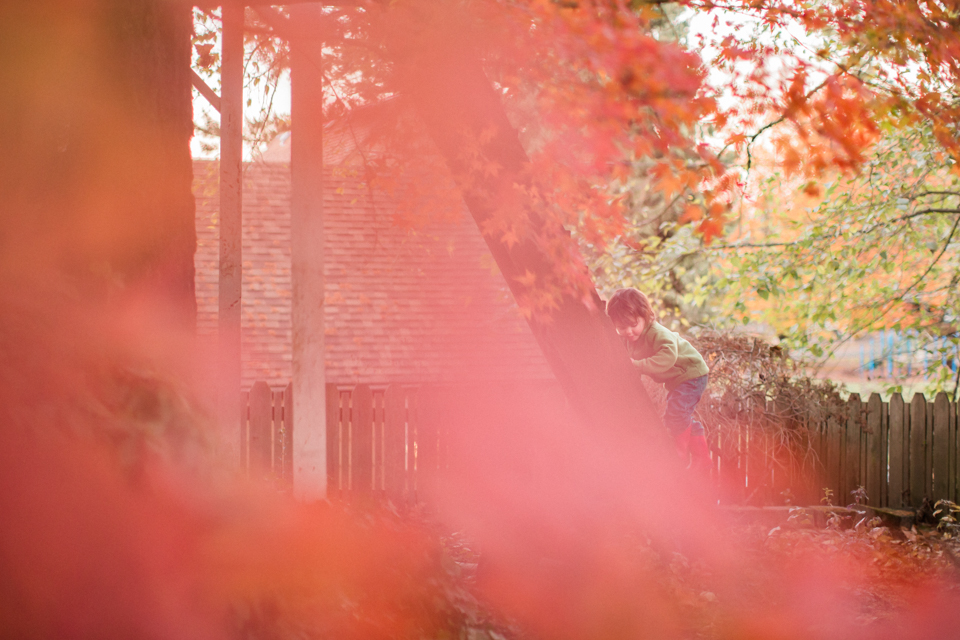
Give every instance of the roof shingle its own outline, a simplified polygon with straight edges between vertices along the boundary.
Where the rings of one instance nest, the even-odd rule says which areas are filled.
[[[391,204],[384,196],[370,193],[358,179],[327,171],[324,184],[325,264],[325,328],[328,381],[344,384],[363,383],[372,384],[504,380],[548,380],[554,378],[532,334],[521,316],[472,218],[463,209],[455,219],[410,230],[394,224]],[[274,387],[285,385],[291,378],[290,185],[288,164],[257,163],[244,166],[243,192],[242,373],[244,388],[261,379]],[[216,334],[218,263],[218,167],[214,161],[194,161],[194,192],[196,196],[198,248],[195,260],[199,333],[210,337]]]

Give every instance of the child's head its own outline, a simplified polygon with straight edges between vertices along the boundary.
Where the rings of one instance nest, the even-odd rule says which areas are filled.
[[[655,315],[649,300],[643,293],[633,288],[621,288],[616,291],[607,303],[606,312],[616,327],[632,327],[642,318],[647,326],[656,319]]]

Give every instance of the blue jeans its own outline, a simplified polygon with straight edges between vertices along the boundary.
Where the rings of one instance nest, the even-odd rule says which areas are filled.
[[[707,386],[709,376],[705,375],[697,378],[685,381],[672,390],[668,392],[666,408],[663,419],[665,425],[670,431],[671,435],[675,437],[692,425],[691,436],[695,437],[703,434],[704,430],[702,424],[692,418],[695,408]]]

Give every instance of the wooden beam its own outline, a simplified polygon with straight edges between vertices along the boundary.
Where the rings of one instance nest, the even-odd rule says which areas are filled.
[[[241,367],[242,228],[242,137],[243,115],[243,7],[228,5],[223,10],[221,77],[222,100],[221,104],[220,177],[218,319],[219,363],[218,412],[225,458],[231,465],[240,463],[241,414],[240,401]]]
[[[292,134],[291,163],[291,233],[293,414],[294,496],[301,500],[325,499],[327,492],[326,451],[327,447],[324,309],[323,147],[323,91],[321,61],[321,40],[312,37],[293,40],[291,50],[291,112]],[[291,22],[305,24],[320,17],[320,6],[303,4],[291,8]]]
[[[221,111],[221,99],[205,82],[196,72],[195,70],[191,69],[192,79],[192,84],[198,91],[218,113]]]
[[[243,7],[252,7],[257,8],[275,6],[294,6],[304,4],[308,4],[319,5],[313,0],[287,0],[282,2],[278,2],[274,0],[229,0],[225,2],[222,0],[212,0],[208,1],[196,0],[183,0],[184,3],[189,3],[196,7],[203,9],[209,9],[222,6]],[[365,9],[369,4],[360,0],[325,0],[321,6],[334,7],[358,7],[363,6]]]

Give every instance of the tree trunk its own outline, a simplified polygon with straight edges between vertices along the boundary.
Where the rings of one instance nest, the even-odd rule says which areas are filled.
[[[535,203],[514,185],[528,185],[528,159],[492,85],[451,14],[419,23],[416,35],[406,31],[390,45],[403,91],[413,98],[421,118],[461,188],[467,206],[482,231],[487,221],[499,215],[528,215],[537,241],[528,237],[510,247],[496,234],[483,233],[485,240],[515,298],[521,302],[554,292],[538,290],[560,273],[571,272],[571,266],[544,249],[545,241],[560,239],[567,245],[566,255],[580,256],[573,239],[559,224],[553,226],[538,215]],[[552,313],[532,315],[529,324],[552,369],[579,415],[610,435],[647,435],[661,421],[608,318],[585,267],[572,270],[579,282],[570,282]],[[499,167],[495,174],[476,170],[477,157],[464,153],[491,131],[494,135],[481,145],[483,161]]]
[[[189,143],[192,132],[190,65],[191,6],[159,0],[92,0],[87,2],[39,0],[4,4],[0,12],[0,83],[4,88],[0,102],[0,138],[4,141],[0,162],[0,197],[5,211],[0,226],[0,265],[5,277],[65,275],[84,295],[103,294],[116,295],[117,289],[143,291],[173,311],[177,320],[191,326],[195,317],[193,254],[195,250],[194,205],[191,189],[192,171]]]

